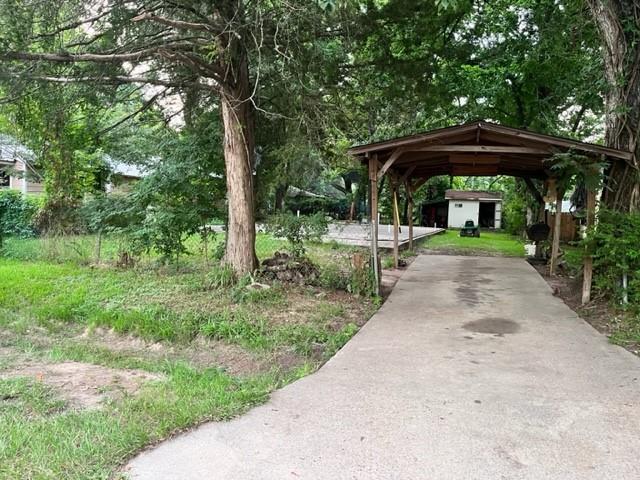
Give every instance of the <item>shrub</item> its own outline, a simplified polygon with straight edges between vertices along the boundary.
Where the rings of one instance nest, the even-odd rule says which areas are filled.
[[[313,240],[319,240],[328,230],[328,223],[323,213],[319,213],[309,216],[297,216],[290,213],[284,213],[271,216],[266,226],[267,231],[276,237],[286,239],[288,243],[288,249],[294,258],[299,258],[304,256],[306,252],[303,243],[304,241]]]
[[[347,290],[349,283],[349,277],[343,273],[341,269],[335,264],[331,263],[322,267],[320,271],[319,280],[320,285],[324,288],[335,290]]]
[[[527,202],[520,196],[513,195],[504,205],[502,227],[508,231],[511,235],[522,235],[526,228]]]
[[[13,190],[0,190],[0,235],[9,236],[16,236],[24,238],[34,236],[36,232],[33,224],[35,216],[39,209],[40,201],[34,197],[26,197],[20,192]]]
[[[630,303],[640,307],[640,213],[624,213],[602,209],[599,213],[599,223],[589,231],[587,237],[583,243],[590,250],[594,259],[595,285],[598,290],[620,301],[623,294],[621,280],[624,273],[628,275],[628,285],[627,294]]]
[[[311,215],[317,212],[323,212],[335,218],[346,218],[349,213],[350,204],[346,198],[336,199],[324,197],[314,197],[299,196],[286,198],[286,206],[289,211],[293,213],[299,212],[303,215]]]

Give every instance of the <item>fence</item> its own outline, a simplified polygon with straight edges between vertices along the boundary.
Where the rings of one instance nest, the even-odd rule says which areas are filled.
[[[575,241],[578,236],[578,224],[574,217],[569,213],[561,213],[561,227],[560,238],[561,242],[568,242]],[[555,214],[548,213],[547,218],[547,224],[551,229],[552,233],[555,220]]]

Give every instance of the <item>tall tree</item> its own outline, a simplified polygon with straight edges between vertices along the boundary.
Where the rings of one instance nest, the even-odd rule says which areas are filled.
[[[197,89],[220,104],[228,202],[228,220],[226,260],[240,274],[251,272],[256,267],[253,175],[255,168],[255,118],[260,80],[261,57],[266,50],[287,58],[288,43],[295,44],[297,20],[304,19],[309,26],[309,16],[319,11],[318,4],[303,2],[258,2],[246,0],[221,0],[210,2],[194,0],[168,0],[152,1],[108,0],[97,4],[80,0],[63,0],[54,4],[50,2],[18,2],[14,0],[1,0],[0,7],[8,13],[0,40],[0,61],[4,62],[2,76],[65,85],[80,82],[117,85],[133,83],[145,85],[171,92],[183,92],[187,89]],[[60,40],[60,49],[47,49],[44,40],[53,37]],[[62,74],[54,65],[66,65]],[[252,55],[255,62],[252,72],[249,61]]]
[[[623,165],[619,162],[608,168],[603,200],[608,207],[623,211],[632,211],[640,208],[640,140],[640,49],[640,3],[636,0],[588,0],[594,19],[599,28],[602,44],[602,53],[604,60],[604,69],[608,85],[606,96],[606,142],[608,146],[634,152],[634,160]]]

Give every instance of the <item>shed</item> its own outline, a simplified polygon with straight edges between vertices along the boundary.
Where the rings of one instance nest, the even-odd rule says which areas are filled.
[[[502,198],[501,194],[496,192],[480,191],[448,190],[445,193],[445,199],[447,206],[447,227],[452,228],[462,228],[467,220],[473,220],[474,224],[484,228],[491,228],[500,229],[502,217]]]

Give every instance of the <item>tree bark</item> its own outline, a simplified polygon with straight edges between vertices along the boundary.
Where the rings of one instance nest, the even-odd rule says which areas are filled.
[[[232,266],[238,276],[253,272],[257,267],[258,263],[255,251],[255,220],[253,183],[254,137],[254,118],[253,105],[250,99],[251,95],[246,51],[239,46],[234,50],[230,50],[233,65],[236,70],[236,81],[231,85],[223,87],[221,93],[221,106],[224,131],[224,152],[226,175],[228,210],[228,223],[224,261]]]
[[[276,211],[284,211],[285,205],[286,194],[288,190],[288,184],[282,184],[277,187],[275,191],[275,203],[274,207]]]
[[[605,172],[606,182],[602,199],[606,207],[622,211],[634,211],[640,207],[640,177],[638,172],[640,152],[640,75],[637,71],[640,67],[640,5],[637,0],[588,0],[589,5],[602,40],[605,74],[609,87],[606,96],[606,130],[605,139],[607,146],[634,152],[634,159],[628,163],[620,161],[613,162]]]

